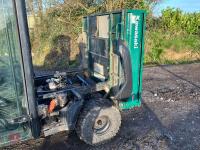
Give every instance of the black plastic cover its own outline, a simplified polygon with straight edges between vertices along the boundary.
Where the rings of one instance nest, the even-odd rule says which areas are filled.
[[[117,51],[115,51],[116,54],[120,56],[120,58],[123,70],[124,70],[124,76],[125,80],[123,84],[120,88],[116,95],[115,94],[115,99],[125,99],[131,96],[132,88],[132,72],[131,61],[130,52],[128,48],[123,40],[119,39],[118,42],[118,46]]]

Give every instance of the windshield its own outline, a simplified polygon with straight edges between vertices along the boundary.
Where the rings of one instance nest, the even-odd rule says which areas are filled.
[[[1,17],[0,24],[0,145],[7,144],[11,142],[15,142],[24,138],[29,131],[18,124],[11,124],[10,121],[23,115],[27,114],[27,107],[26,100],[24,92],[23,83],[21,63],[21,54],[19,41],[18,37],[16,21],[13,6],[13,0],[0,0],[0,19]]]

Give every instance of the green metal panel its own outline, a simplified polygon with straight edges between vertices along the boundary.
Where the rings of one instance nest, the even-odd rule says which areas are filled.
[[[88,17],[90,17],[108,15],[109,15],[109,29],[110,27],[109,34],[109,52],[110,57],[109,62],[110,60],[109,71],[109,77],[108,82],[111,89],[115,85],[116,77],[114,71],[114,65],[116,68],[116,65],[119,67],[119,72],[118,76],[119,84],[120,85],[123,80],[122,70],[120,62],[118,64],[112,64],[115,63],[114,58],[114,51],[117,50],[117,43],[118,39],[121,39],[125,41],[129,48],[130,52],[132,71],[132,92],[130,97],[126,100],[120,101],[119,105],[121,109],[130,109],[135,107],[139,107],[141,104],[142,81],[143,64],[144,46],[144,38],[145,24],[146,12],[143,10],[124,10],[120,11],[115,11],[110,13],[106,13],[94,14]],[[87,31],[90,27],[89,23],[87,27]],[[87,43],[90,43],[89,39]],[[83,26],[85,27],[84,23]]]
[[[127,42],[130,52],[131,56],[132,70],[132,96],[125,102],[121,102],[120,104],[120,108],[123,109],[130,109],[135,107],[139,107],[141,104],[142,81],[143,64],[144,46],[144,39],[145,23],[145,19],[146,15],[145,11],[139,10],[126,10],[128,11],[124,11],[125,19],[125,33],[124,31],[125,37],[125,41]]]

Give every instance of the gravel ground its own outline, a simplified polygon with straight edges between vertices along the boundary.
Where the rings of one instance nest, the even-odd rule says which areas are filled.
[[[139,150],[187,150],[200,150],[200,71],[200,63],[170,66],[146,67],[144,70],[143,85],[143,103],[142,107],[131,111],[123,112],[122,115],[122,124],[121,129],[117,136],[108,143],[97,147],[92,147],[79,140],[74,132],[68,134],[64,133],[49,137],[45,139],[43,138],[26,142],[7,148],[8,149],[24,149],[61,150],[76,149],[80,150],[84,149],[99,150]]]

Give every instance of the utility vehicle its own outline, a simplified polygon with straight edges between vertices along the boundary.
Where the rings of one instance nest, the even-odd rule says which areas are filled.
[[[31,54],[31,50],[27,20],[25,0],[1,0],[0,7],[0,105],[0,146],[4,146],[32,138],[38,138],[41,136],[49,136],[60,132],[75,130],[80,139],[91,145],[98,145],[107,141],[116,135],[120,129],[121,121],[121,111],[141,106],[142,78],[144,47],[145,15],[145,11],[141,10],[123,10],[106,13],[90,15],[83,18],[83,28],[82,39],[79,43],[81,49],[82,59],[82,65],[77,69],[63,71],[45,75],[38,75],[34,73]]]

